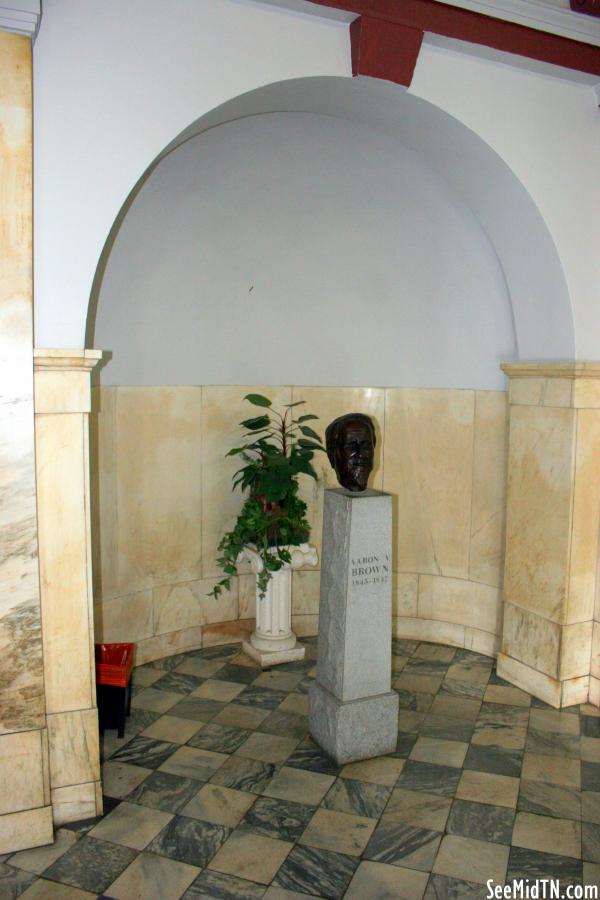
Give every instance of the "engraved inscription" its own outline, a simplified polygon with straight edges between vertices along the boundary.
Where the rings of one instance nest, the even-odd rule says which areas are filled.
[[[390,561],[389,554],[369,554],[356,558],[351,558],[351,582],[352,586],[363,586],[373,584],[387,584],[390,576]]]

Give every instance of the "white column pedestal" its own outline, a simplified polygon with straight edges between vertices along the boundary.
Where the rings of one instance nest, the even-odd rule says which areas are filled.
[[[243,642],[243,650],[264,668],[286,662],[301,660],[305,654],[304,646],[299,644],[291,626],[291,603],[292,571],[303,567],[316,565],[318,560],[315,548],[306,543],[301,545],[288,547],[292,561],[273,574],[268,584],[265,595],[261,597],[257,586],[256,603],[256,627],[249,641]],[[239,558],[249,562],[252,571],[256,576],[263,570],[263,564],[259,554],[249,546]]]

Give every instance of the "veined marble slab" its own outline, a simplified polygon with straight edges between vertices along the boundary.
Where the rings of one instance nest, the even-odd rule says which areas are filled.
[[[3,34],[0,38],[0,56],[2,60],[2,88],[0,92],[0,116],[4,133],[0,153],[3,183],[3,202],[0,213],[0,444],[0,733],[35,729],[44,725],[44,708],[35,488],[33,396],[31,170],[31,43],[13,35]]]

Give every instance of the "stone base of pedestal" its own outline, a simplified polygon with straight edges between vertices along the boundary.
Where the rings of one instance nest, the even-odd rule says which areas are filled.
[[[394,752],[396,748],[399,699],[396,691],[342,702],[316,681],[309,689],[309,722],[311,736],[319,745],[338,765]]]
[[[291,649],[284,649],[267,651],[258,649],[249,642],[245,641],[242,645],[243,650],[246,654],[259,663],[262,668],[267,668],[274,665],[303,660],[305,656],[305,646],[297,642]]]

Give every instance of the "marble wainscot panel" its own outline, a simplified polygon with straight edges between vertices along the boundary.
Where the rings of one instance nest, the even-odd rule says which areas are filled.
[[[193,581],[202,578],[201,503],[202,407],[202,389],[198,387],[122,388],[117,390],[116,421],[118,516],[118,578],[119,596],[168,583]]]
[[[494,593],[478,586],[497,588],[502,584],[506,438],[506,395],[501,392],[405,390],[376,388],[290,387],[200,387],[203,408],[198,431],[197,410],[189,399],[190,388],[146,388],[142,390],[100,386],[93,390],[95,418],[92,440],[95,486],[93,491],[95,619],[98,640],[135,640],[145,659],[186,646],[186,628],[206,644],[247,639],[256,610],[254,575],[245,571],[232,581],[232,591],[215,602],[206,596],[220,574],[215,564],[217,542],[240,508],[241,497],[230,490],[234,462],[223,455],[239,441],[239,421],[252,411],[242,398],[249,391],[266,392],[277,404],[305,398],[306,408],[320,417],[315,424],[322,434],[329,421],[352,408],[366,413],[375,421],[378,440],[372,486],[379,490],[385,477],[397,508],[406,510],[406,478],[415,475],[423,482],[422,493],[433,498],[430,512],[416,499],[422,515],[415,529],[403,538],[405,547],[433,537],[433,544],[453,540],[454,519],[446,514],[445,493],[448,487],[442,443],[446,441],[457,466],[470,440],[473,449],[462,459],[461,486],[453,502],[463,502],[459,519],[465,549],[461,579],[432,572],[431,554],[425,554],[425,572],[417,555],[398,557],[398,539],[394,544],[393,616],[396,635],[446,641],[490,653],[497,653],[499,632],[465,622],[464,604]],[[117,414],[123,389],[129,393],[126,404],[138,398],[147,411],[131,418],[122,416],[119,425],[127,455],[135,451],[138,418],[147,420],[144,433],[155,483],[167,483],[185,455],[196,460],[200,443],[202,454],[200,507],[203,513],[192,540],[202,536],[202,577],[190,579],[186,561],[193,556],[191,549],[179,548],[180,561],[153,588],[143,586],[129,568],[125,581],[119,584],[118,559],[122,565],[126,554],[119,549],[124,529],[137,527],[135,515],[122,515],[119,491],[120,443],[117,432]],[[316,635],[318,628],[320,570],[303,569],[292,574],[292,627],[299,636]],[[437,449],[429,447],[423,470],[411,468],[411,440],[399,445],[395,437],[394,410],[398,394],[417,409],[423,441],[427,444],[429,430],[436,435]],[[311,543],[321,548],[323,490],[337,482],[325,454],[317,454],[314,461],[320,480],[301,479],[301,493],[308,506],[307,514],[312,526]],[[438,591],[441,607],[417,610],[420,570],[425,603],[426,575],[459,583],[457,617]],[[180,439],[164,444],[164,422],[175,422],[190,415],[191,420]],[[140,525],[139,533],[151,527],[169,544],[169,518]],[[468,439],[456,422],[455,409],[463,416],[468,409]],[[137,508],[140,517],[152,516],[153,503]],[[198,470],[195,465],[185,467],[185,478],[196,479]],[[156,439],[150,424],[155,409]],[[131,491],[124,499],[128,508],[133,501]],[[131,593],[122,593],[125,587],[138,585]],[[132,547],[138,538],[130,536],[127,544]],[[124,467],[134,465],[133,454]],[[152,448],[154,439],[162,446]]]
[[[471,520],[472,476],[475,402],[474,391],[458,391],[405,389],[388,389],[386,395],[384,462],[384,490],[396,497],[394,516],[395,567],[397,571],[437,575],[468,579]]]
[[[398,695],[391,690],[391,589],[392,585],[391,546],[391,496],[372,490],[356,493],[340,488],[326,490],[325,499],[317,675],[309,693],[309,724],[312,737],[338,765],[391,752],[396,747],[398,716]],[[377,648],[377,652],[364,652],[370,648]]]
[[[600,515],[600,416],[598,406],[600,379],[599,363],[503,365],[510,380],[510,419],[503,638],[498,670],[502,676],[555,706],[599,700],[594,683],[593,639]]]
[[[41,617],[35,487],[33,387],[32,256],[32,128],[31,41],[25,37],[0,31],[0,95],[2,198],[0,209],[0,378],[2,397],[0,401],[0,515],[2,542],[0,557],[0,854],[51,842],[52,829],[42,653]]]

